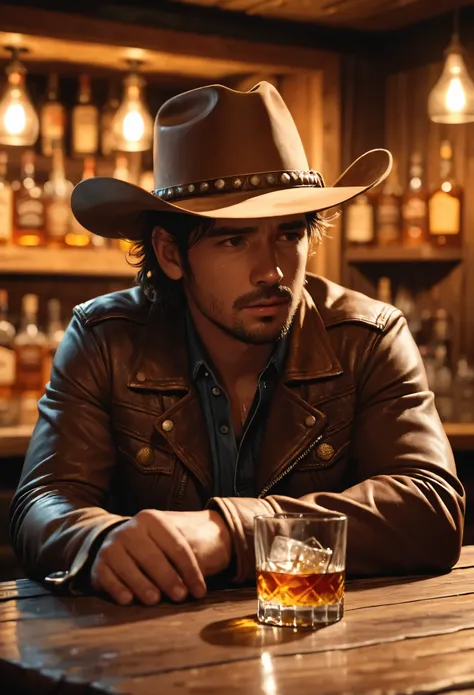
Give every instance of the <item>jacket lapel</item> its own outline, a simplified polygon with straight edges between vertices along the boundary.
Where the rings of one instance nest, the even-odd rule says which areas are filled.
[[[289,353],[283,376],[275,392],[266,426],[255,477],[257,495],[275,480],[320,436],[326,425],[326,416],[307,402],[296,392],[306,383],[322,379],[335,378],[342,374],[342,368],[333,350],[323,322],[311,296],[305,291],[292,328]]]

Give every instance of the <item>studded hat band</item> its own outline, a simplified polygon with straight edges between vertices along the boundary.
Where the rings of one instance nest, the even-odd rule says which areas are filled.
[[[153,190],[152,194],[162,199],[167,200],[190,198],[247,190],[267,190],[294,187],[324,187],[324,181],[322,176],[319,172],[312,170],[301,171],[295,170],[273,172],[263,172],[201,181]]]

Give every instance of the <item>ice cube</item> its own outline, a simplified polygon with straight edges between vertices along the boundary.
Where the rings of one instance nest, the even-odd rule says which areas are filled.
[[[276,536],[273,541],[268,558],[268,570],[275,571],[293,573],[326,573],[332,556],[332,550],[328,548],[323,548],[316,538],[312,537],[303,542],[290,538],[282,536]]]

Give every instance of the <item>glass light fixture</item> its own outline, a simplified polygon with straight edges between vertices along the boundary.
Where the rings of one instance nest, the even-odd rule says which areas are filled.
[[[31,146],[35,144],[39,133],[39,120],[36,112],[29,98],[25,83],[26,69],[19,59],[20,48],[14,47],[6,47],[12,52],[12,59],[6,69],[8,83],[4,95],[0,102],[0,144],[16,146]]]
[[[146,84],[144,79],[138,74],[139,61],[129,61],[131,70],[124,81],[124,88],[123,99],[112,121],[112,131],[115,148],[120,151],[131,152],[145,151],[151,148],[153,135],[153,120],[144,101],[143,94],[143,88]]]
[[[464,52],[459,39],[458,21],[459,9],[455,13],[455,24],[451,42],[445,52],[446,59],[443,71],[438,81],[431,91],[428,101],[428,114],[431,120],[438,123],[455,124],[467,123],[474,121],[474,84],[469,75],[463,56]]]

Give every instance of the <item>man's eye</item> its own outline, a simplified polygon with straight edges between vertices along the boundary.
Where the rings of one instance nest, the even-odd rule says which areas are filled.
[[[223,245],[227,247],[236,247],[240,246],[243,242],[243,241],[242,237],[233,237],[223,241],[222,244]]]
[[[301,238],[301,234],[302,233],[294,231],[296,232],[287,232],[281,235],[280,237],[283,241],[287,241],[291,242],[293,241],[297,241]]]

